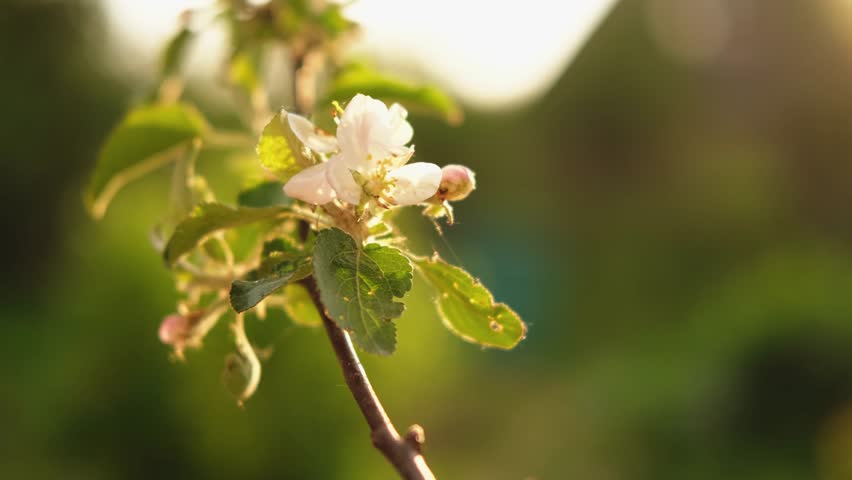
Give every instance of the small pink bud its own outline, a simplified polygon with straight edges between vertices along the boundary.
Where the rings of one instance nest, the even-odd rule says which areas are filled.
[[[442,167],[442,179],[436,197],[442,201],[457,201],[462,200],[468,196],[476,187],[475,176],[474,172],[465,166],[452,164]]]
[[[190,336],[192,326],[189,318],[178,314],[171,314],[164,318],[159,328],[159,338],[162,343],[173,346],[180,349]]]

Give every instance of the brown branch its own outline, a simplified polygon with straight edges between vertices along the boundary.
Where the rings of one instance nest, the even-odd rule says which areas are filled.
[[[418,425],[412,425],[404,438],[400,436],[384,409],[371,385],[348,334],[329,318],[321,301],[318,288],[313,277],[309,277],[302,282],[310,293],[312,299],[321,315],[325,329],[337,356],[345,381],[371,430],[371,436],[373,444],[397,470],[401,477],[407,480],[436,480],[420,451],[424,440],[424,430]]]

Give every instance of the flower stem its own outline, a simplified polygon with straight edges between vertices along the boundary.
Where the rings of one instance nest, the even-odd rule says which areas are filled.
[[[344,378],[370,429],[373,444],[394,467],[404,480],[435,480],[435,476],[430,469],[420,451],[424,440],[423,429],[418,425],[412,425],[404,438],[400,436],[384,409],[371,384],[355,350],[348,333],[341,329],[326,313],[314,278],[310,276],[301,282],[307,288],[314,303],[321,315],[325,329],[340,364]]]

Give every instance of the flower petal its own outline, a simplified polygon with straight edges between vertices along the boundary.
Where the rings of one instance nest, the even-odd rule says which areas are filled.
[[[413,156],[415,152],[414,147],[401,146],[400,148],[399,146],[391,159],[391,163],[395,169],[407,164]]]
[[[342,155],[335,155],[327,163],[328,167],[326,173],[327,180],[336,193],[338,198],[351,204],[356,205],[360,203],[363,188],[354,180],[351,170]]]
[[[328,167],[328,162],[315,165],[303,170],[292,177],[284,186],[284,191],[286,195],[309,203],[319,205],[327,203],[335,198],[335,193],[331,186],[328,182],[326,176],[326,171]]]
[[[398,205],[411,205],[423,202],[434,195],[439,188],[442,176],[441,168],[434,164],[422,162],[416,162],[401,167],[388,173],[386,179],[395,183],[389,194],[394,203]]]
[[[298,139],[310,150],[320,153],[331,153],[337,150],[337,139],[333,136],[322,133],[307,119],[299,115],[291,114],[287,114],[288,123],[291,129]]]
[[[347,104],[341,117],[341,123],[353,121],[360,117],[371,115],[378,115],[382,117],[386,117],[388,113],[388,108],[383,102],[370,96],[358,93]]]
[[[411,140],[413,136],[413,128],[410,123],[406,120],[408,113],[406,109],[398,103],[395,103],[389,107],[391,134],[389,140],[393,146],[403,146],[408,144]]]
[[[388,122],[389,114],[385,104],[366,95],[357,94],[347,105],[342,115],[337,131],[337,137],[344,160],[350,169],[364,171],[372,169],[377,162],[390,155],[385,145],[389,132]]]

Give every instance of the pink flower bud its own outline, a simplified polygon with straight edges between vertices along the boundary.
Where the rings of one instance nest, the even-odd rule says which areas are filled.
[[[442,178],[436,197],[442,201],[457,201],[462,200],[468,196],[476,187],[474,172],[465,166],[452,164],[442,167]]]
[[[191,323],[189,318],[178,314],[171,314],[164,318],[159,328],[159,338],[162,343],[173,346],[180,349],[190,336],[191,332]]]

